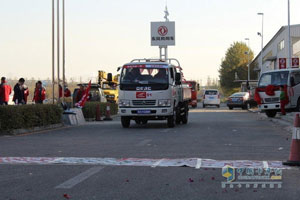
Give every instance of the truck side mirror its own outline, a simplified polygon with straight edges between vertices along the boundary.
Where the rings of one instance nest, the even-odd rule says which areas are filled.
[[[181,83],[181,74],[180,73],[176,73],[175,76],[175,83],[176,85],[180,85]]]
[[[108,73],[107,76],[107,80],[108,82],[112,82],[112,73]]]
[[[123,67],[118,67],[117,69],[117,73],[121,68]]]
[[[201,84],[197,83],[197,91],[200,91],[200,85]]]

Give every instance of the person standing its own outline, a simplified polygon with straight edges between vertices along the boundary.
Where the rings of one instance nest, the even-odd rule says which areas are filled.
[[[14,87],[14,95],[13,100],[17,106],[19,104],[23,104],[27,103],[25,101],[24,90],[24,86],[23,88],[25,81],[25,79],[24,78],[20,78],[18,82]]]
[[[280,91],[281,91],[280,95],[280,99],[281,113],[282,115],[286,115],[285,106],[286,105],[287,105],[289,100],[287,94],[287,86],[282,86],[284,85],[280,86]]]
[[[7,84],[6,79],[7,78],[3,77],[1,78],[0,91],[0,105],[8,105],[9,97],[10,93],[11,95],[12,89],[10,86],[10,85]]]
[[[69,90],[67,86],[65,86],[64,93],[64,97],[70,97],[71,95],[71,91]],[[61,85],[59,85],[59,98],[62,98],[62,90],[63,90]]]
[[[85,89],[83,85],[80,85],[80,89],[78,91],[76,95],[76,102],[74,103],[77,103],[81,100],[83,95],[84,95],[85,91]]]
[[[27,102],[29,94],[29,90],[27,86],[25,85],[23,85],[24,93],[24,101],[26,105],[27,103]]]
[[[43,104],[43,102],[45,99],[46,92],[44,87],[42,86],[42,82],[40,81],[39,80],[36,84],[36,89],[35,87],[33,101],[34,102],[37,104]]]

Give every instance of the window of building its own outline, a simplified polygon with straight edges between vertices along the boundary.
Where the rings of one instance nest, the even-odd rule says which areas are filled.
[[[278,43],[278,51],[280,51],[284,49],[284,40],[282,40],[282,41]]]

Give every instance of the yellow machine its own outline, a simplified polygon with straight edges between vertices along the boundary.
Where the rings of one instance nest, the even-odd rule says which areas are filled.
[[[102,89],[106,98],[108,102],[114,102],[112,103],[118,102],[118,81],[119,75],[116,75],[110,78],[112,79],[110,82],[109,78],[110,74],[103,71],[98,71],[98,83]]]

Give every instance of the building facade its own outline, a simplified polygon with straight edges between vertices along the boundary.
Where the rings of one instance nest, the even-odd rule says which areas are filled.
[[[263,49],[255,58],[252,62],[252,63],[257,62],[258,66],[255,70],[259,73],[261,73],[272,70],[280,69],[280,61],[282,61],[282,58],[287,60],[289,54],[288,51],[288,26],[284,26],[279,29],[279,30],[273,37],[266,45]],[[300,56],[300,24],[298,25],[291,25],[290,30],[291,28],[291,39],[292,49],[291,47],[292,53],[291,51],[292,58],[299,58]],[[261,55],[263,58],[263,64],[261,67]]]

